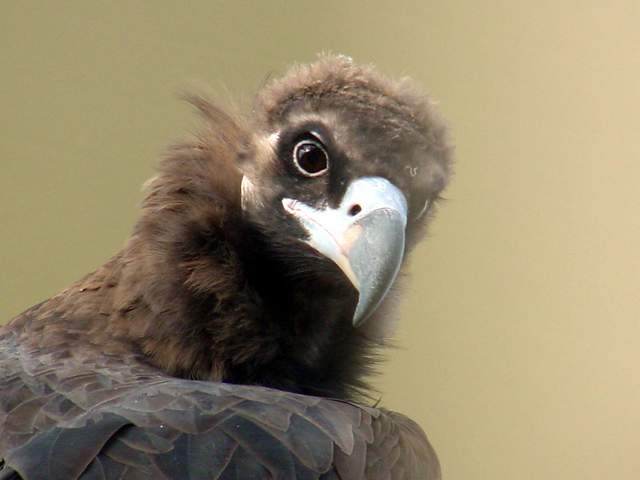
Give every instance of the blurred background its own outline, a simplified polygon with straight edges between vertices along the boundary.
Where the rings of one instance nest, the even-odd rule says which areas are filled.
[[[640,475],[640,254],[640,141],[640,1],[536,1],[285,2],[209,1],[173,2],[21,2],[1,1],[0,32],[0,321],[5,321],[101,264],[123,244],[137,215],[141,184],[152,175],[154,164],[166,145],[196,125],[195,116],[174,94],[195,81],[204,81],[223,97],[248,99],[267,77],[280,73],[289,63],[312,61],[319,50],[346,53],[359,62],[374,63],[388,74],[413,76],[436,99],[451,125],[457,147],[456,175],[427,240],[412,257],[412,277],[404,306],[398,344],[377,383],[385,406],[415,417],[426,430],[440,456],[445,480],[488,479],[637,479]]]

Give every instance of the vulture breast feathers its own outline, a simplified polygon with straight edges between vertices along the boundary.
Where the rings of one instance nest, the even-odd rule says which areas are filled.
[[[323,56],[313,64],[293,67],[283,78],[268,83],[257,96],[250,115],[230,115],[199,96],[190,98],[205,120],[198,134],[171,148],[148,184],[140,218],[124,248],[104,265],[54,297],[24,312],[0,330],[0,479],[383,479],[439,479],[438,461],[422,430],[408,418],[386,410],[360,406],[367,397],[366,377],[390,332],[395,281],[408,253],[420,237],[449,176],[450,150],[444,125],[429,101],[406,80],[391,80],[342,56]]]

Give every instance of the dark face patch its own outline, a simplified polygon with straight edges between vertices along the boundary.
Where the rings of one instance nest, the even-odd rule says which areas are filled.
[[[291,164],[291,153],[297,138],[310,132],[317,132],[329,156],[328,181],[316,182],[312,181],[306,182],[293,172],[294,182],[290,183],[291,190],[286,195],[291,196],[295,193],[301,196],[295,198],[316,205],[324,200],[334,208],[338,205],[348,186],[354,179],[370,176],[378,176],[388,180],[405,192],[410,208],[423,206],[429,195],[428,186],[421,181],[432,167],[425,145],[425,140],[415,129],[402,129],[386,116],[371,116],[371,111],[356,105],[326,105],[321,107],[315,102],[305,102],[289,109],[286,117],[272,128],[280,133],[277,150],[278,162],[288,168]]]

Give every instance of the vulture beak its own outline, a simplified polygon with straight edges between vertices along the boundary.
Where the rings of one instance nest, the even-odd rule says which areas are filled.
[[[360,293],[353,319],[353,325],[358,326],[375,310],[389,290],[398,273],[404,253],[405,241],[405,229],[407,221],[407,202],[401,191],[387,180],[379,177],[365,177],[351,182],[338,208],[316,209],[296,200],[285,198],[281,201],[287,212],[297,218],[308,234],[307,244],[336,264]]]

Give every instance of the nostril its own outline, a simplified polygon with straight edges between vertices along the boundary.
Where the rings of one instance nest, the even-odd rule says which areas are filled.
[[[349,210],[349,212],[348,212],[350,216],[355,216],[359,213],[360,213],[362,209],[360,205],[358,204],[354,204]]]

